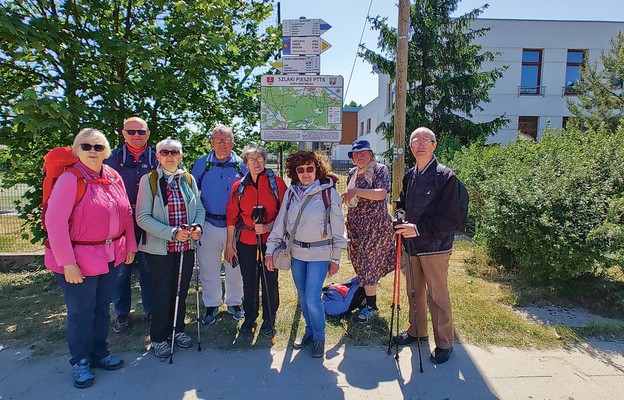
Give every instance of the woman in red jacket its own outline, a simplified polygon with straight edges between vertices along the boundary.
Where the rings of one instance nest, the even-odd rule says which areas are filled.
[[[243,282],[245,319],[241,329],[242,333],[253,333],[259,309],[259,284],[262,283],[262,298],[263,322],[260,331],[267,336],[273,335],[276,312],[279,306],[278,271],[267,271],[258,261],[258,238],[261,239],[262,259],[266,251],[266,240],[276,218],[287,187],[284,181],[271,170],[266,168],[267,155],[264,149],[256,145],[249,145],[244,148],[242,154],[243,161],[249,172],[239,181],[233,185],[226,212],[227,232],[227,240],[225,256],[233,267],[237,260],[240,265]]]

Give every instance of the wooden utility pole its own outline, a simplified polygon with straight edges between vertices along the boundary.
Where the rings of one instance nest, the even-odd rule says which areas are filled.
[[[404,174],[405,156],[406,102],[407,73],[408,55],[408,39],[409,17],[410,7],[409,0],[399,0],[398,29],[396,63],[396,70],[395,93],[396,97],[394,111],[394,138],[392,192],[393,201],[398,199],[402,184],[402,179]]]

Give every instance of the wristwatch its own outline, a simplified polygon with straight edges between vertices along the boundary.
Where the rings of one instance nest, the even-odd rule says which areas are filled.
[[[180,228],[178,227],[176,228],[175,228],[173,232],[170,240],[176,240],[176,237],[178,232]]]

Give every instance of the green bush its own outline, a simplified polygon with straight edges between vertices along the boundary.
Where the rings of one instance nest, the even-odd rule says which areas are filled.
[[[547,285],[553,285],[577,279],[586,274],[596,275],[611,267],[622,267],[624,259],[624,130],[622,126],[617,132],[600,131],[583,133],[577,130],[546,130],[538,143],[519,141],[502,146],[473,146],[456,155],[452,165],[471,193],[471,213],[476,225],[475,240],[483,244],[494,259],[532,281]]]

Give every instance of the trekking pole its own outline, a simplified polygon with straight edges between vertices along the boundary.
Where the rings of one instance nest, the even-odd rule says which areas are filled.
[[[173,325],[172,337],[171,350],[170,355],[169,364],[173,364],[173,359],[175,343],[175,338],[177,323],[177,319],[179,303],[179,299],[181,284],[183,265],[184,244],[182,242],[182,248],[180,254],[180,259],[178,275],[177,284],[175,304],[174,312]],[[189,226],[185,224],[180,226],[180,229],[188,230]]]
[[[196,301],[197,325],[197,352],[201,351],[201,340],[200,317],[200,306],[199,283],[199,268],[197,250],[198,244],[198,240],[192,240],[192,245],[194,249],[194,261],[195,279]],[[198,229],[199,225],[193,225],[191,229],[192,230]]]
[[[395,312],[397,308],[397,292],[400,298],[400,288],[398,283],[398,279],[400,274],[400,235],[397,235],[397,254],[395,268],[395,272],[393,282],[393,291],[391,307],[392,310],[389,331],[389,336],[387,353],[390,355],[393,341],[393,333],[395,316]],[[397,320],[398,322],[398,315]],[[398,328],[397,333],[398,335]]]
[[[420,372],[423,373],[422,355],[420,338],[418,335],[418,328],[417,317],[416,300],[413,277],[413,269],[411,257],[410,252],[411,242],[408,238],[405,243],[407,249],[408,257],[408,270],[410,286],[410,292],[412,304],[411,305],[415,312],[414,318],[414,322],[417,334],[417,343],[419,358],[420,368]]]
[[[272,310],[270,297],[270,293],[268,293],[268,282],[265,269],[264,262],[264,256],[262,252],[262,238],[260,234],[257,234],[257,265],[256,267],[261,269],[262,285],[263,286],[262,293],[263,297],[266,296],[267,307],[269,312],[269,322],[272,330],[271,335],[271,344],[276,344],[275,333],[275,323]],[[257,210],[256,212],[256,217],[254,222],[261,223],[264,217],[264,207],[260,205],[260,206],[253,207]]]
[[[395,270],[396,271],[397,289],[396,308],[397,312],[396,325],[397,336],[400,328],[401,292],[401,248],[402,236],[400,233],[397,237],[397,258]],[[398,343],[395,343],[395,359],[398,360],[399,358],[399,347]]]

